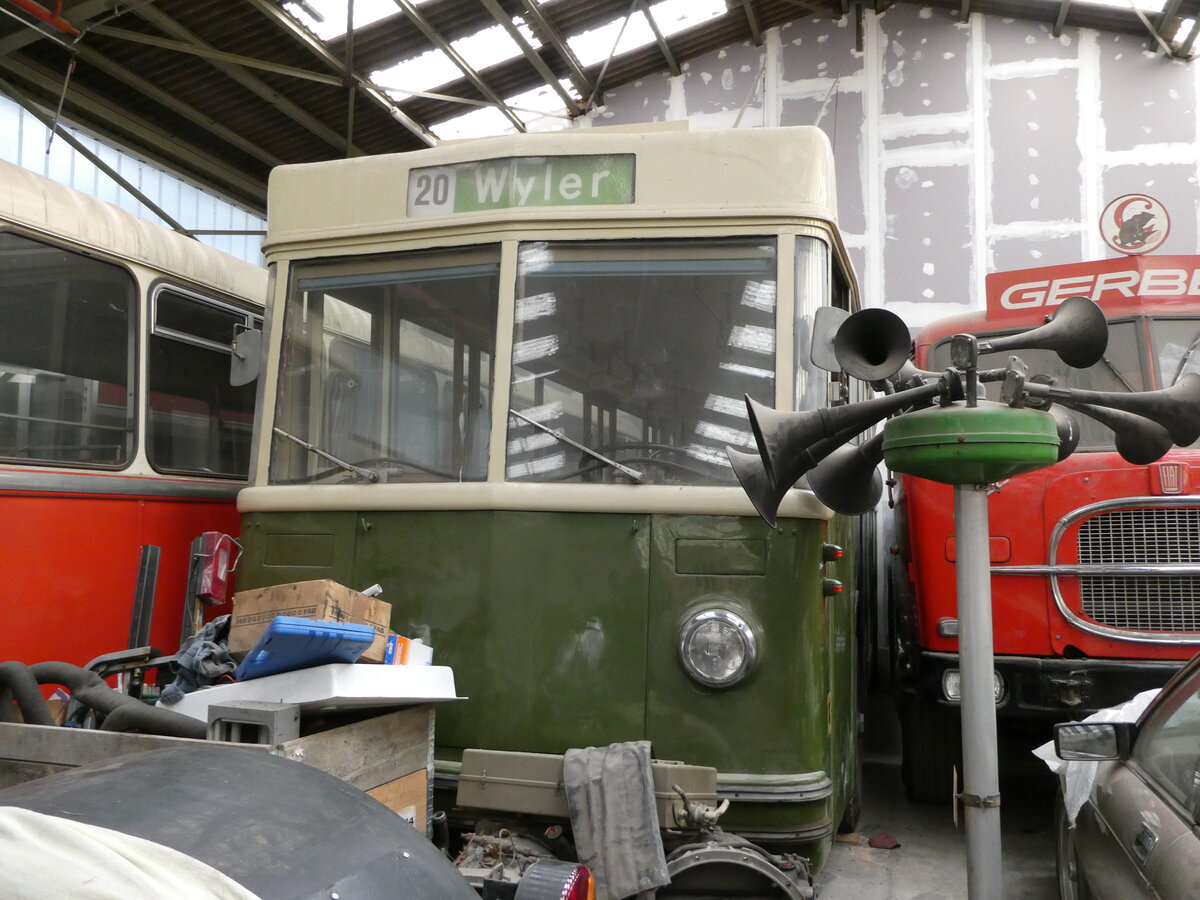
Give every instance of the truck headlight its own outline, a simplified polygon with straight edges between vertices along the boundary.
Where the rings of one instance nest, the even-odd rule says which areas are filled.
[[[961,673],[956,669],[948,669],[943,672],[942,682],[943,694],[945,698],[953,702],[962,702],[962,684]],[[999,704],[1005,698],[1006,688],[1003,677],[1000,673],[993,670],[993,689],[995,702]]]
[[[757,657],[757,642],[754,632],[745,620],[733,612],[723,609],[710,609],[692,616],[683,626],[680,637],[680,657],[685,670],[693,680],[707,687],[729,687],[745,679],[753,668]]]

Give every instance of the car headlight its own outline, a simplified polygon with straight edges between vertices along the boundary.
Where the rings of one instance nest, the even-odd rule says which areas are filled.
[[[680,637],[680,657],[685,670],[694,681],[709,687],[729,687],[742,681],[753,669],[757,656],[757,642],[754,632],[745,620],[733,612],[723,609],[710,609],[692,616],[683,626]]]

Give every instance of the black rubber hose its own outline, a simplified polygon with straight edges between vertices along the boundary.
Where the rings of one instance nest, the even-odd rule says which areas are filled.
[[[149,706],[141,701],[113,689],[95,672],[64,662],[50,661],[35,664],[29,668],[37,684],[61,684],[69,689],[73,699],[105,716],[101,731],[138,731],[149,734],[202,739],[207,738],[207,726],[204,722],[168,709]]]
[[[18,708],[25,723],[37,725],[52,726],[56,724],[48,706],[42,696],[37,679],[29,667],[18,661],[0,662],[0,681],[3,685],[6,693],[10,693]]]

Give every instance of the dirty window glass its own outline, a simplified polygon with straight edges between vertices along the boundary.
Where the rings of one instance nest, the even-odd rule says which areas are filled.
[[[116,468],[128,463],[133,453],[133,314],[136,307],[135,281],[125,269],[7,232],[0,237],[0,458],[32,462]]]
[[[231,345],[236,327],[261,326],[260,318],[233,307],[195,297],[167,288],[155,295],[149,351],[147,413],[147,453],[150,463],[159,471],[245,478],[248,470],[256,388],[254,383],[236,387],[230,384]]]
[[[580,448],[584,447],[643,473],[645,483],[724,484],[736,482],[725,453],[726,446],[754,449],[743,396],[774,406],[776,249],[774,238],[527,243],[520,247],[513,345],[512,406],[522,417],[510,417],[506,469],[509,480],[630,483],[626,473]]]
[[[499,247],[399,254],[296,265],[285,313],[285,333],[270,474],[273,483],[361,480],[369,470],[379,482],[483,480],[486,476],[497,310]]]
[[[1195,690],[1196,681],[1192,679],[1192,690],[1184,692],[1181,700],[1172,699],[1172,708],[1162,710],[1146,723],[1137,738],[1133,754],[1134,761],[1174,799],[1191,813],[1200,801],[1200,692]]]

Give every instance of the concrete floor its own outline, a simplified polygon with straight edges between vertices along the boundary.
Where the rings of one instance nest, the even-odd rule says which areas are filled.
[[[842,836],[835,845],[828,861],[816,879],[819,900],[967,900],[965,832],[954,825],[950,804],[928,805],[914,804],[906,800],[900,774],[897,728],[889,697],[876,698],[868,712],[867,751],[864,766],[864,809],[855,835]],[[1058,900],[1054,856],[1053,807],[1055,780],[1041,761],[1033,757],[1024,745],[1005,748],[1001,755],[1001,842],[1005,900]],[[895,849],[874,849],[866,842],[884,833],[900,843]]]

